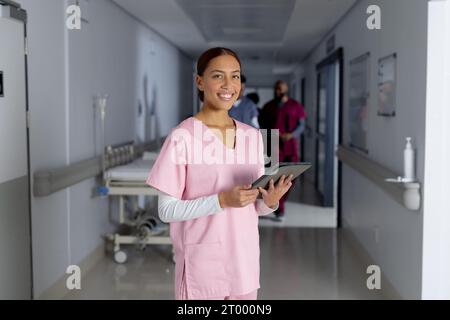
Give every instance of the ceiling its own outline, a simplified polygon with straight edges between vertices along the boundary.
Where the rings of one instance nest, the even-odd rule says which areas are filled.
[[[243,67],[250,84],[257,86],[266,85],[281,74],[291,72],[293,67],[304,59],[310,51],[358,0],[113,0],[114,2],[157,32],[194,60],[207,48],[215,46],[225,46],[237,51],[243,63]]]

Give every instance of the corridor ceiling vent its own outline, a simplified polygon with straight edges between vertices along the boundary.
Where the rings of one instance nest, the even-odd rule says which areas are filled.
[[[271,45],[281,45],[285,36],[288,24],[295,7],[295,0],[219,0],[215,1],[207,0],[176,0],[176,2],[185,13],[195,24],[207,43],[212,44],[221,44],[225,46],[228,44],[255,43]]]

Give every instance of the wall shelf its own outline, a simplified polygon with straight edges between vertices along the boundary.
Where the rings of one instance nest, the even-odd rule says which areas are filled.
[[[394,179],[400,175],[361,155],[347,147],[340,145],[336,153],[339,160],[348,166],[355,170],[374,183],[401,205],[410,210],[416,211],[420,209],[421,201],[421,186],[419,182],[404,182]]]

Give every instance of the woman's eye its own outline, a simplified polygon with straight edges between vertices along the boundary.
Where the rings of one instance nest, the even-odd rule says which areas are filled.
[[[234,78],[235,79],[240,79],[240,76],[239,75],[235,75]]]
[[[222,78],[222,75],[216,74],[218,75],[213,75],[214,80],[215,79],[219,79]]]

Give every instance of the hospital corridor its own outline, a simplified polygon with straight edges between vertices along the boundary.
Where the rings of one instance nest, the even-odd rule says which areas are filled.
[[[0,0],[0,300],[450,300],[450,166],[450,0]]]

